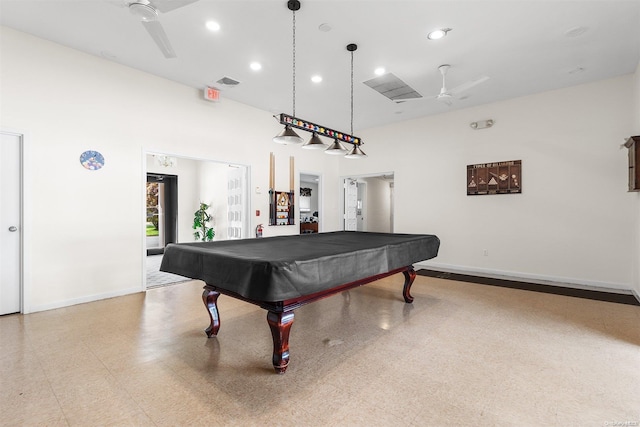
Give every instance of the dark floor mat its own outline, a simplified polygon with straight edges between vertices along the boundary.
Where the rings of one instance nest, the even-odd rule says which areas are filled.
[[[424,269],[419,269],[416,273],[422,276],[432,277],[486,285],[497,286],[539,292],[597,300],[625,304],[640,306],[640,302],[632,295],[580,289],[549,285],[529,283],[520,281],[501,279],[483,277]]]

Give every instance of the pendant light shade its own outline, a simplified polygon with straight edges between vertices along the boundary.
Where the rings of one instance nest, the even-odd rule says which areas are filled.
[[[337,155],[343,155],[348,152],[347,151],[337,139],[334,139],[334,141],[325,151],[326,154]]]
[[[302,146],[302,148],[309,149],[324,149],[327,147],[326,145],[318,135],[315,131],[309,141]]]
[[[282,132],[273,138],[273,141],[277,143],[286,145],[291,144],[300,144],[303,140],[291,127],[286,125]]]
[[[352,159],[358,159],[367,157],[367,156],[360,148],[358,144],[354,144],[353,148],[351,150],[345,157],[345,158]]]

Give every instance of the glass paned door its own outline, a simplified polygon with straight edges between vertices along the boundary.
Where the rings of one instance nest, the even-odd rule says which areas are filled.
[[[228,239],[238,239],[247,237],[247,218],[243,217],[243,213],[246,212],[247,196],[247,179],[246,181],[247,169],[244,167],[230,167],[227,177],[227,187],[228,203],[227,207],[228,221]]]
[[[164,183],[160,182],[146,182],[146,245],[147,249],[153,249],[164,248],[165,244],[164,239],[164,211],[163,207],[164,191]]]
[[[177,176],[173,175],[159,174],[154,174],[148,173],[146,185],[146,213],[145,232],[147,255],[154,255],[163,253],[166,245],[177,241],[177,209],[178,205],[177,192]]]

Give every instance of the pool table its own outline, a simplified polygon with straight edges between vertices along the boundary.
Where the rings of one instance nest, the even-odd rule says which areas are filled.
[[[285,373],[289,362],[289,334],[294,318],[294,310],[301,306],[352,288],[366,284],[397,273],[404,273],[403,297],[406,303],[412,303],[410,288],[416,276],[413,263],[437,257],[440,241],[436,235],[383,233],[342,231],[336,232],[222,241],[172,244],[166,247],[160,270],[205,281],[203,300],[210,318],[210,325],[205,331],[208,337],[216,336],[221,325],[216,301],[221,293],[259,306],[267,311],[267,321],[273,337],[273,365],[276,373]]]

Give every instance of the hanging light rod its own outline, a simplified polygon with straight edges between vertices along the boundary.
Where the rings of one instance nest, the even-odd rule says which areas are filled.
[[[288,0],[287,5],[288,9],[292,11],[292,67],[292,110],[293,116],[295,116],[296,80],[296,25],[295,12],[300,9],[301,5],[299,0]],[[277,135],[273,139],[274,142],[281,144],[295,144],[302,143],[303,140],[289,125],[285,124],[285,128]]]
[[[362,140],[358,137],[345,133],[320,125],[301,119],[292,116],[285,113],[273,116],[280,122],[280,124],[309,132],[316,133],[317,135],[340,140],[341,141],[356,145],[361,145],[363,144]]]
[[[354,97],[353,93],[354,81],[353,74],[354,76],[354,52],[358,49],[357,44],[351,43],[346,46],[346,49],[350,52],[351,58],[351,90],[350,97],[351,105],[350,128],[352,134],[353,132],[353,127]],[[356,159],[365,158],[368,156],[360,148],[360,144],[354,144],[353,148],[347,153],[345,157],[349,159]]]

